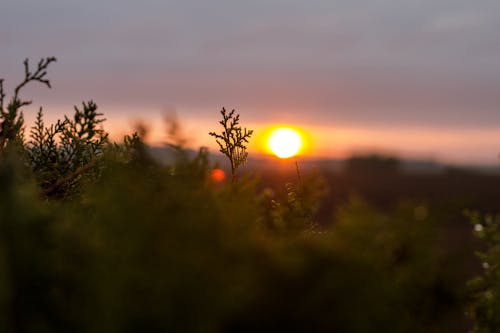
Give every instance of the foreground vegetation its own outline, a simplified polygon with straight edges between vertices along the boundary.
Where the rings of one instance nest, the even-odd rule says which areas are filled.
[[[237,168],[247,158],[240,131],[237,161],[231,161],[232,182],[216,182],[210,176],[215,166],[210,163],[205,148],[191,159],[181,147],[176,146],[177,162],[170,165],[159,164],[149,154],[139,135],[126,136],[122,143],[111,143],[101,125],[104,120],[93,102],[84,103],[73,115],[49,126],[44,125],[42,109],[26,139],[21,108],[30,102],[21,100],[20,93],[25,84],[35,81],[51,86],[45,77],[47,67],[54,59],[41,60],[33,74],[26,61],[24,79],[8,103],[1,88],[0,174],[0,332],[358,332],[461,332],[468,325],[456,315],[465,312],[465,304],[476,325],[475,332],[497,332],[499,328],[498,222],[491,217],[485,224],[480,216],[474,215],[477,233],[489,242],[482,258],[487,265],[483,274],[468,286],[464,284],[461,263],[444,248],[439,236],[440,221],[423,207],[406,201],[383,213],[356,196],[336,210],[335,223],[320,225],[317,220],[319,202],[327,189],[320,178],[304,174],[293,183],[285,184],[282,197],[262,188],[252,178],[236,177]],[[231,159],[230,145],[214,133]]]

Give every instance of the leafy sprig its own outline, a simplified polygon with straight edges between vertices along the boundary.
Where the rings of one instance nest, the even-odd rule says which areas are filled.
[[[228,112],[222,107],[221,114],[223,118],[219,123],[223,126],[223,131],[219,134],[214,132],[210,132],[209,135],[215,137],[216,141],[219,146],[220,150],[230,161],[232,177],[232,181],[235,182],[237,169],[246,162],[248,155],[247,148],[245,144],[249,142],[249,140],[253,133],[253,130],[248,130],[239,126],[239,121],[240,115],[235,113],[234,109]]]

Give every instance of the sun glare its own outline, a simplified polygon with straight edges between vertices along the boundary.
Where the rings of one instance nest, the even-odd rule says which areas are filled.
[[[274,154],[280,158],[288,158],[293,156],[298,153],[302,145],[302,140],[301,136],[297,131],[290,128],[278,128],[273,131],[269,137],[268,141],[268,145],[271,150]]]

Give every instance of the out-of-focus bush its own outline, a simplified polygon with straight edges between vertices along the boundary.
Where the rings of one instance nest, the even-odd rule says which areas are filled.
[[[474,228],[474,232],[478,238],[482,240],[484,247],[483,251],[477,253],[481,263],[482,273],[468,283],[472,294],[470,306],[468,313],[470,317],[474,320],[475,326],[472,333],[491,333],[500,331],[500,231],[500,216],[491,216],[493,215],[482,216],[476,213],[470,214]]]
[[[60,212],[50,204],[40,199],[39,192],[34,179],[30,179],[21,159],[5,153],[0,163],[0,320],[0,332],[45,332],[60,331],[65,324],[64,291],[67,278],[61,274],[61,268],[65,266],[65,262],[61,260],[59,246],[61,241],[57,230],[62,222]]]
[[[141,163],[124,163],[118,154],[110,154],[101,178],[84,189],[80,197],[70,201],[47,201],[37,194],[35,182],[19,176],[19,169],[11,165],[15,162],[2,161],[0,215],[1,238],[0,255],[0,298],[3,330],[15,332],[136,332],[215,332],[296,331],[323,332],[424,332],[439,331],[448,306],[454,305],[454,290],[448,289],[433,235],[434,222],[415,213],[414,206],[403,207],[392,215],[383,215],[357,199],[339,211],[336,224],[328,228],[308,228],[309,216],[304,216],[303,228],[295,228],[282,232],[264,223],[265,199],[255,191],[251,181],[242,179],[237,185],[215,186],[209,176],[211,169],[204,150],[195,159],[179,162],[175,167]]]

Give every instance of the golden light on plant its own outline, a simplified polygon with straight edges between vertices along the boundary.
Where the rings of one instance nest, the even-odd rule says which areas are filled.
[[[303,139],[300,133],[296,130],[291,128],[285,127],[280,127],[273,130],[269,136],[267,140],[267,144],[269,148],[277,157],[282,158],[288,158],[294,156],[299,152],[303,145]]]

